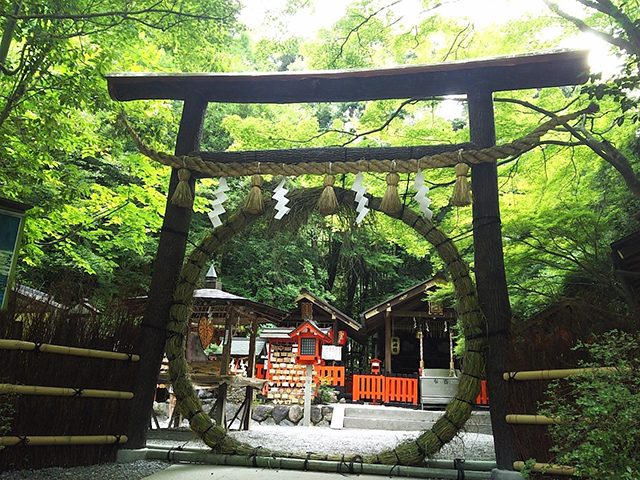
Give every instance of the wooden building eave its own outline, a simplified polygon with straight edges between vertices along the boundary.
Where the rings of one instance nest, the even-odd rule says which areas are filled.
[[[436,317],[444,319],[455,318],[451,313],[446,311],[441,315],[428,315],[423,308],[428,305],[423,301],[426,291],[431,289],[438,285],[444,285],[447,281],[443,274],[436,274],[435,276],[408,289],[394,296],[362,313],[361,316],[362,322],[368,335],[379,330],[383,329],[387,320],[393,317],[419,317],[415,313],[419,311],[423,312],[422,318],[428,317],[431,318]]]
[[[298,304],[298,308],[292,310],[286,320],[299,321],[304,321],[299,310],[299,305],[301,301],[309,301],[314,307],[314,320],[319,321],[331,321],[336,323],[336,328],[339,330],[343,329],[347,331],[348,335],[359,343],[363,344],[366,338],[364,334],[364,330],[362,324],[347,315],[331,305],[307,291],[303,290],[299,296],[295,300]],[[316,315],[317,311],[320,315]]]
[[[587,50],[557,50],[546,52],[424,65],[415,65],[374,69],[310,72],[160,74],[138,73],[113,73],[106,76],[111,98],[118,101],[143,100],[184,100],[196,94],[206,102],[233,103],[276,103],[339,102],[410,98],[466,94],[475,85],[482,83],[492,92],[582,84],[587,80],[589,71]]]

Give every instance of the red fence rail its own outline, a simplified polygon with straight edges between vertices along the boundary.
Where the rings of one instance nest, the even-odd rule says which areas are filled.
[[[487,391],[487,387],[486,380],[482,380],[481,383],[481,390],[476,400],[476,405],[489,405],[489,399]]]
[[[384,399],[385,403],[393,402],[418,404],[418,380],[415,378],[395,377],[391,376],[385,376],[385,386]]]
[[[353,395],[352,397],[353,401],[362,400],[368,400],[375,403],[384,401],[384,386],[385,388],[384,376],[374,375],[353,375]]]
[[[376,375],[353,375],[353,390],[352,397],[353,401],[362,400],[367,400],[376,403],[379,401],[386,403],[392,402],[418,404],[418,383],[417,378],[412,378]]]
[[[332,367],[328,366],[315,366],[314,368],[316,372],[319,379],[327,381],[328,385],[333,386],[345,386],[345,366],[336,366]]]

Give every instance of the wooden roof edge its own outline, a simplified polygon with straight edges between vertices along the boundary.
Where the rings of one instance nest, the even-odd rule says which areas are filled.
[[[554,50],[523,54],[422,65],[408,65],[374,69],[309,72],[171,73],[166,74],[132,73],[113,73],[106,75],[110,96],[118,101],[163,99],[167,100],[184,100],[194,95],[208,102],[235,103],[294,103],[360,101],[381,99],[420,98],[441,95],[466,94],[474,84],[483,83],[492,91],[514,90],[578,84],[586,82],[589,73],[588,50]]]
[[[307,290],[305,288],[295,300],[297,302],[303,299],[307,299],[319,307],[332,314],[338,319],[349,326],[356,331],[362,329],[362,324],[331,305],[327,303]]]
[[[389,306],[393,306],[409,298],[413,298],[417,295],[422,295],[426,289],[429,289],[439,284],[448,283],[448,281],[443,272],[437,272],[434,276],[407,289],[397,294],[361,313],[360,316],[365,321],[378,314],[385,312]]]

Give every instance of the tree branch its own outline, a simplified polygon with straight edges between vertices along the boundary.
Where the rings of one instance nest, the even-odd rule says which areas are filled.
[[[631,20],[621,11],[612,4],[606,0],[599,0],[599,2],[594,2],[587,0],[576,0],[580,3],[586,6],[597,10],[607,15],[622,26],[630,40],[629,40],[606,33],[590,26],[582,20],[564,11],[553,0],[543,0],[544,2],[551,11],[573,24],[581,31],[585,33],[590,33],[619,48],[631,55],[638,55],[640,52],[640,40],[637,29]],[[608,3],[607,7],[602,6],[603,3]]]
[[[590,33],[601,38],[608,43],[616,46],[625,51],[632,56],[637,54],[635,45],[631,42],[619,37],[614,36],[596,29],[586,24],[583,20],[571,15],[560,9],[556,3],[550,0],[543,0],[549,9],[559,16],[572,23],[581,31],[585,33]]]
[[[563,125],[580,143],[590,148],[599,156],[615,168],[621,175],[631,193],[635,196],[640,199],[640,176],[634,172],[633,168],[629,159],[610,143],[607,140],[599,141],[582,125],[575,127],[565,122]],[[552,118],[558,118],[556,114],[528,102],[516,99],[502,98],[496,98],[493,100],[518,104],[526,107]]]

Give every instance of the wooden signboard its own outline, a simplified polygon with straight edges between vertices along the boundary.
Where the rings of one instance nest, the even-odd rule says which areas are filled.
[[[30,207],[15,201],[0,198],[0,308],[4,309],[8,301],[9,294],[17,261],[17,252],[19,248],[24,222],[24,217],[25,213]]]

